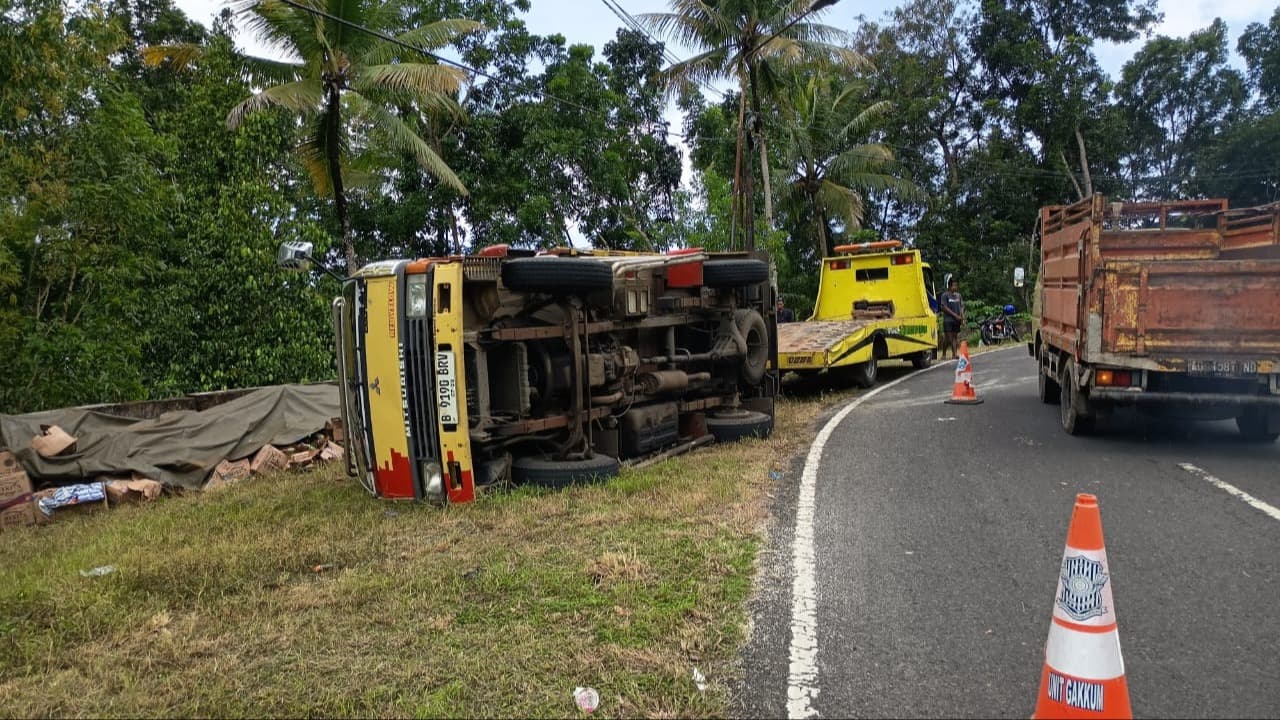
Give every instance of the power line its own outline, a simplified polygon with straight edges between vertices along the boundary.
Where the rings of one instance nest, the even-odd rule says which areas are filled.
[[[321,17],[380,39],[402,48],[432,59],[439,63],[451,66],[501,85],[505,82],[493,75],[425,49],[400,40],[383,32],[375,30],[316,8],[308,7],[293,0],[279,0],[285,4],[307,13]],[[554,101],[570,107],[608,119],[608,114],[573,101],[561,98],[538,88],[532,88],[530,92],[544,99]],[[683,139],[685,134],[668,129],[663,130],[666,135]]]

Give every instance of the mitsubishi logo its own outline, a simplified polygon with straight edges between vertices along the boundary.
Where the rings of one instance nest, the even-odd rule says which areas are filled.
[[[375,377],[374,381],[369,385],[370,390],[375,393],[379,395],[381,394],[380,383],[380,378]]]

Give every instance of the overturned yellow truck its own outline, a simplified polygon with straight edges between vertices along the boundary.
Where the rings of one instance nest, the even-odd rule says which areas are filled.
[[[347,277],[333,307],[341,406],[350,446],[348,469],[375,497],[459,503],[475,499],[477,487],[508,482],[560,486],[616,475],[621,465],[680,453],[714,440],[724,442],[772,432],[776,389],[774,286],[767,254],[711,254],[692,249],[663,254],[588,252],[541,254],[494,245],[473,256],[375,262]],[[281,267],[301,269],[312,259],[305,243],[285,243],[280,252]]]
[[[779,370],[804,375],[823,371],[848,378],[861,387],[871,387],[876,381],[880,360],[907,359],[917,368],[929,367],[935,358],[938,339],[936,304],[931,266],[923,261],[919,250],[904,248],[899,240],[836,246],[836,255],[822,259],[819,291],[813,315],[806,321],[778,325]]]

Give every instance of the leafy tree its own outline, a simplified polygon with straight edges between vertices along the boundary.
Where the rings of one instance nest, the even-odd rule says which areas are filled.
[[[1267,24],[1251,23],[1245,30],[1238,41],[1238,51],[1245,61],[1251,86],[1257,91],[1263,108],[1271,110],[1280,110],[1280,7],[1278,7]]]
[[[808,17],[833,4],[833,0],[735,0],[731,2],[709,3],[698,0],[672,0],[673,12],[642,15],[640,19],[659,34],[698,51],[695,56],[668,67],[664,74],[669,85],[677,89],[718,80],[733,79],[739,84],[739,98],[734,187],[747,248],[755,248],[753,180],[753,142],[762,132],[761,73],[771,74],[799,61],[827,58],[846,65],[861,64],[862,58],[847,48],[833,43],[844,39],[843,33],[833,27],[806,21]],[[766,205],[770,202],[767,152],[762,155]],[[748,117],[746,104],[749,96],[752,111]],[[738,180],[739,168],[742,174],[742,184]]]
[[[856,107],[858,86],[837,78],[820,78],[814,75],[803,85],[796,85],[790,94],[784,114],[787,118],[782,133],[781,152],[785,160],[787,201],[794,209],[793,217],[807,226],[818,261],[829,254],[832,225],[854,231],[860,229],[866,214],[865,191],[891,191],[913,199],[920,199],[923,195],[915,185],[899,177],[893,151],[883,144],[865,141],[893,108],[886,100],[863,108]]]
[[[1132,149],[1130,161],[1134,173],[1144,178],[1135,184],[1139,193],[1152,199],[1187,195],[1195,176],[1195,162],[1199,150],[1210,143],[1224,125],[1239,114],[1245,99],[1244,78],[1228,64],[1227,27],[1219,18],[1207,28],[1192,33],[1186,38],[1157,37],[1146,43],[1122,69],[1122,79],[1116,89],[1118,103],[1128,116]]]
[[[356,266],[348,201],[344,164],[357,166],[375,148],[407,154],[443,184],[465,195],[462,182],[437,153],[394,108],[412,106],[451,115],[460,113],[455,97],[464,78],[459,70],[405,55],[402,46],[439,48],[478,26],[472,20],[443,20],[396,35],[397,45],[356,29],[361,26],[376,32],[395,33],[404,12],[401,3],[376,1],[304,0],[306,6],[338,19],[323,17],[278,0],[257,0],[240,10],[245,27],[277,48],[300,59],[297,63],[252,58],[245,64],[252,77],[276,82],[233,107],[227,117],[227,127],[238,128],[249,114],[271,107],[286,109],[300,117],[305,131],[298,149],[318,194],[331,195],[343,240],[343,249],[348,269]],[[182,58],[182,48],[154,48],[151,60]]]
[[[984,69],[990,110],[1001,109],[1015,131],[1032,133],[1040,149],[1040,164],[1044,170],[1056,167],[1070,174],[1069,148],[1074,149],[1083,183],[1077,183],[1079,195],[1093,192],[1084,129],[1096,119],[1097,111],[1106,106],[1110,90],[1109,82],[1092,53],[1093,41],[1128,42],[1159,20],[1155,0],[981,0],[981,11],[971,39],[976,56]]]

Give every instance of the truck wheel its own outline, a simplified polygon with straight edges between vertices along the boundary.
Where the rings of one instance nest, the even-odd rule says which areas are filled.
[[[930,367],[934,362],[936,350],[925,350],[912,354],[911,359],[912,366],[916,369],[924,369]]]
[[[1280,438],[1280,432],[1271,431],[1277,424],[1268,424],[1268,412],[1262,408],[1250,408],[1236,416],[1236,423],[1242,439],[1255,442],[1273,442]]]
[[[751,437],[767,438],[771,433],[774,423],[773,418],[766,414],[759,412],[744,410],[731,410],[706,417],[707,430],[715,437],[717,442],[722,443],[732,442]]]
[[[1042,366],[1039,370],[1038,384],[1039,398],[1045,404],[1054,404],[1061,401],[1061,387],[1057,381],[1050,378]]]
[[[852,368],[850,376],[855,384],[859,387],[864,388],[869,388],[875,385],[878,374],[878,367],[877,360],[874,358],[864,362],[855,364]]]
[[[1060,416],[1062,427],[1068,434],[1076,436],[1086,434],[1092,430],[1093,422],[1093,417],[1087,413],[1087,402],[1079,396],[1079,390],[1073,379],[1073,363],[1069,360],[1063,368],[1061,377],[1059,381],[1060,389]]]
[[[528,292],[539,292],[563,295],[612,289],[613,283],[613,272],[610,264],[593,259],[566,257],[538,257],[509,260],[501,265],[502,283],[512,290]]]
[[[616,458],[600,454],[596,454],[587,459],[558,461],[536,456],[527,456],[517,457],[512,463],[512,475],[516,483],[556,488],[602,481],[617,475],[620,467],[619,462]]]
[[[703,279],[704,285],[714,288],[730,288],[753,284],[766,281],[769,276],[768,265],[763,261],[752,259],[724,259],[705,261],[703,265]]]
[[[743,358],[740,374],[743,383],[753,388],[763,380],[769,360],[768,328],[759,312],[749,309],[741,309],[734,312],[734,321],[737,329],[746,341],[746,352]]]

